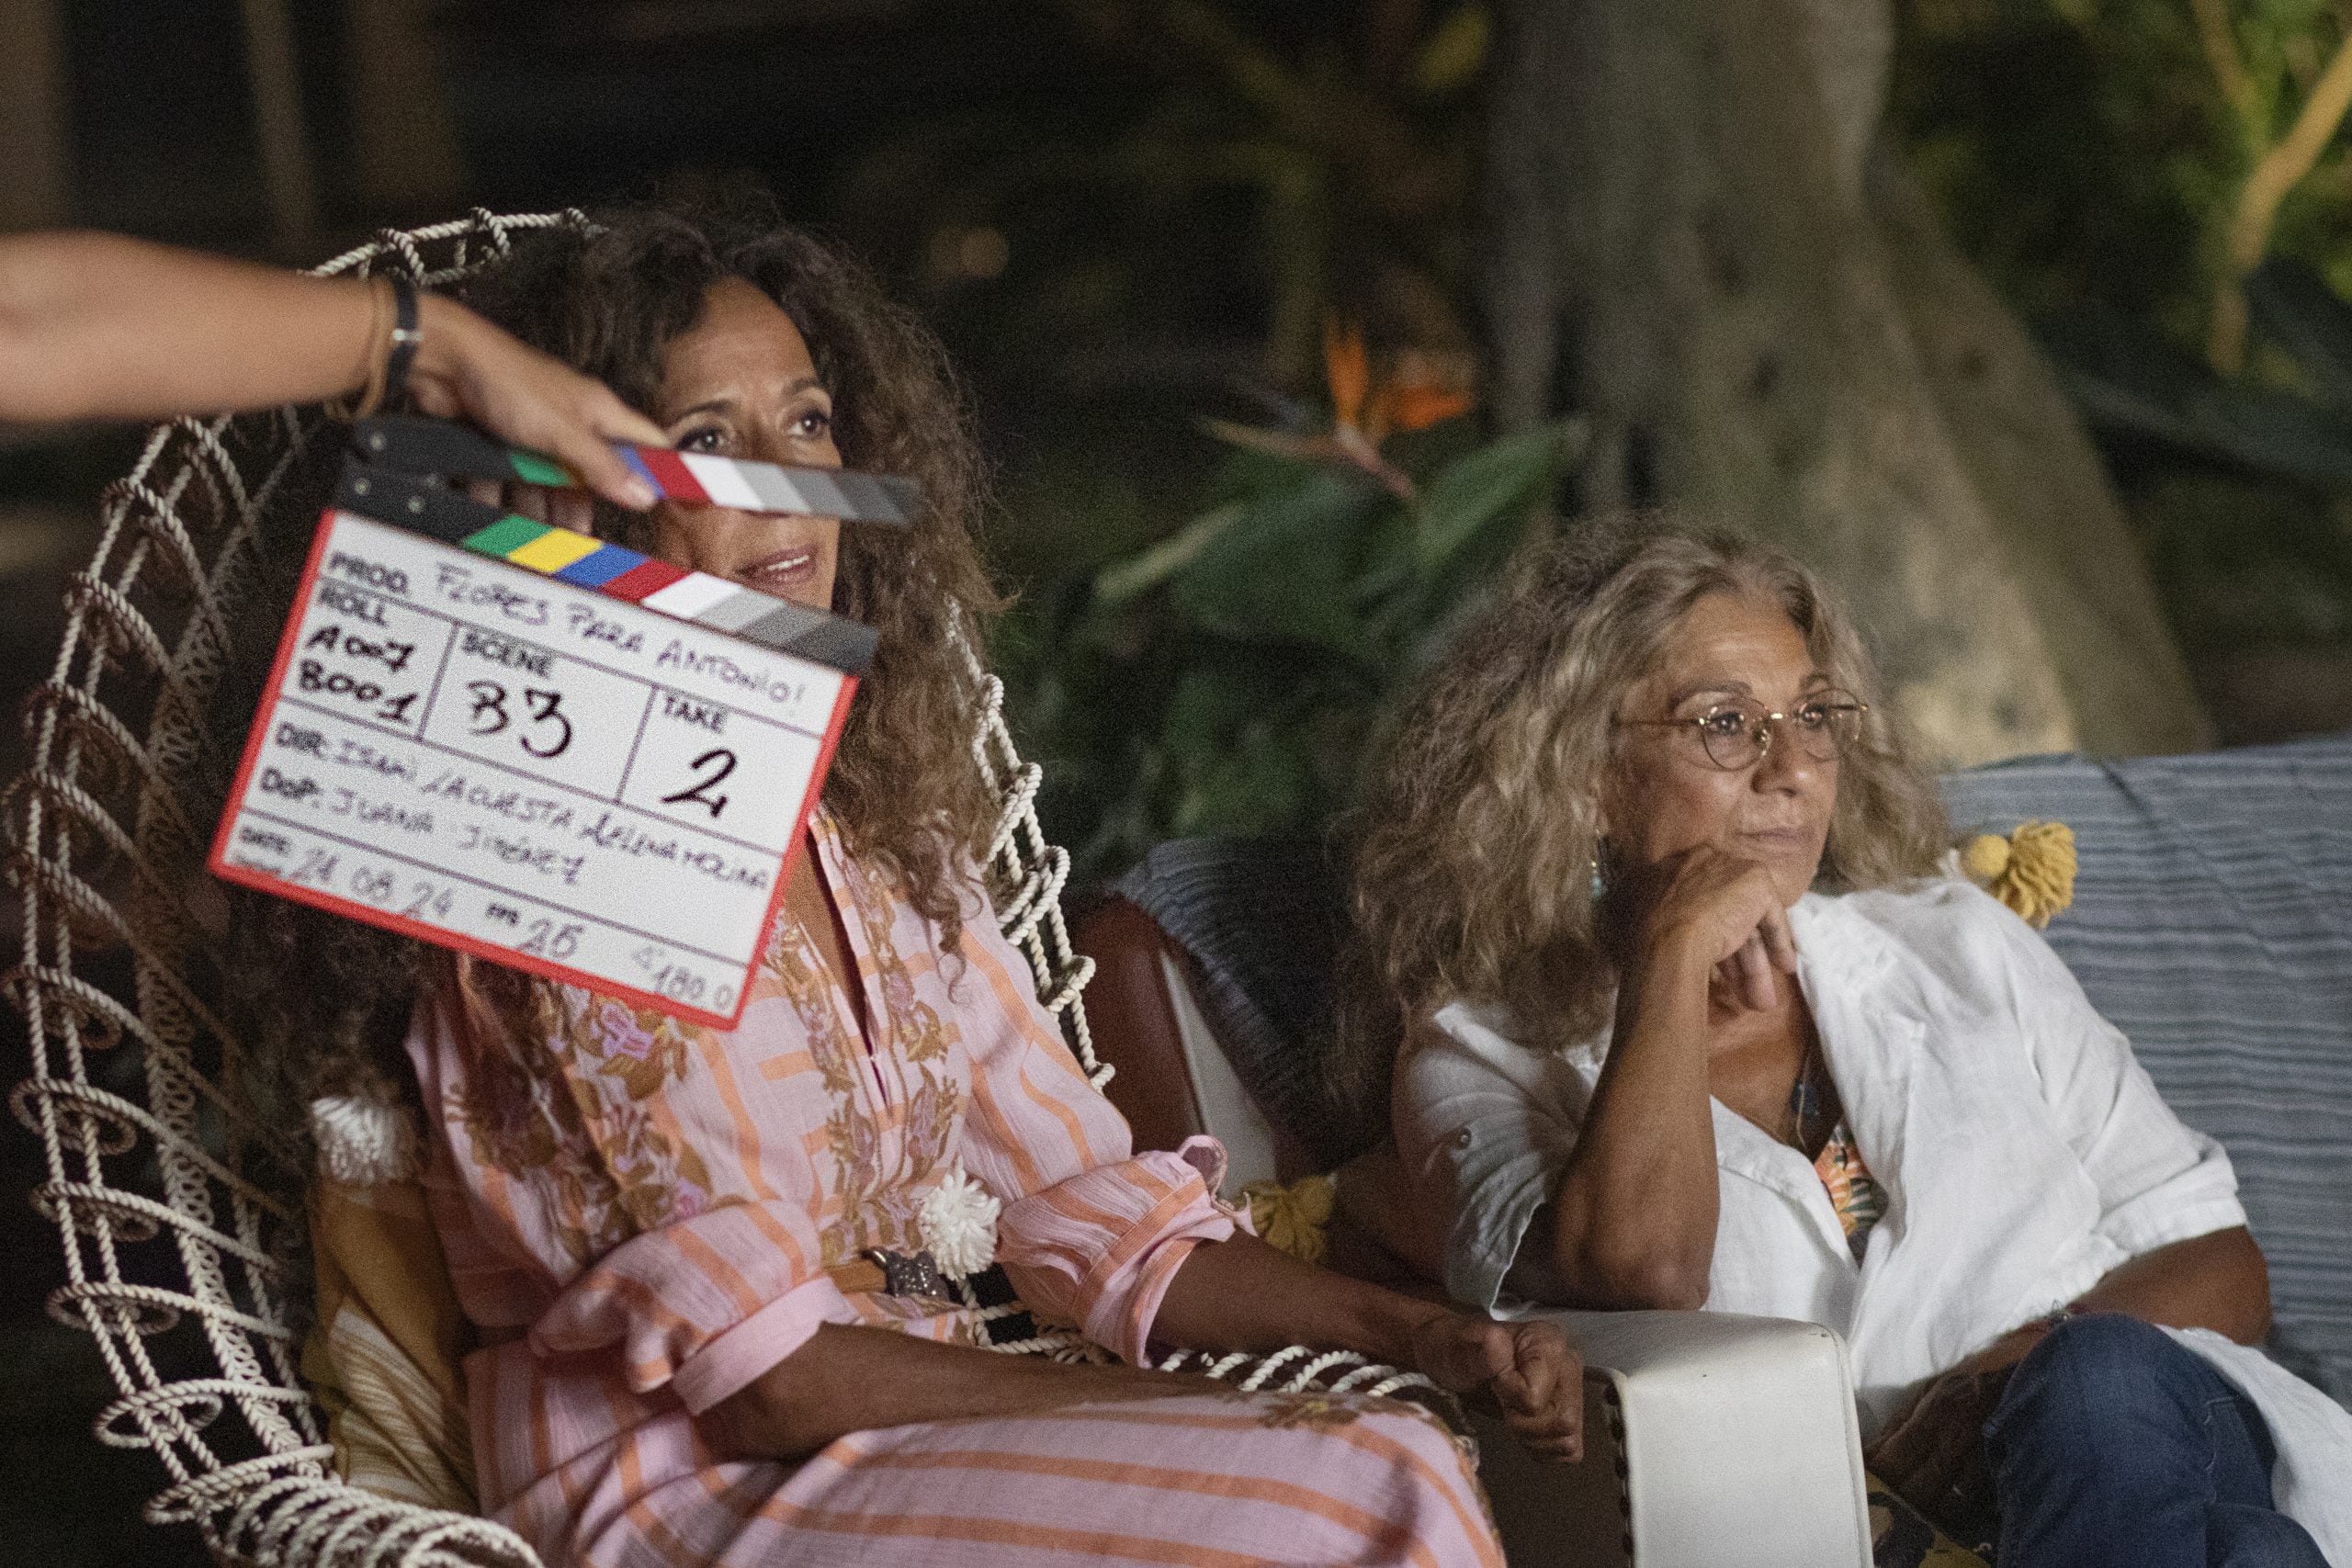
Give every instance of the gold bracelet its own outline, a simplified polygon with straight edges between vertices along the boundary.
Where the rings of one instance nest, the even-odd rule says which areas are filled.
[[[387,279],[379,277],[367,278],[370,302],[370,327],[366,351],[367,380],[356,402],[348,395],[329,400],[322,406],[330,417],[350,423],[371,416],[382,401],[390,334],[389,308],[392,295]]]

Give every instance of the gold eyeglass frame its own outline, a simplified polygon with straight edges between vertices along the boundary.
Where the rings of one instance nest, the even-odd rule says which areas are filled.
[[[1711,706],[1705,713],[1690,717],[1656,720],[1617,719],[1619,726],[1634,728],[1691,728],[1697,735],[1702,754],[1719,771],[1740,772],[1759,765],[1770,752],[1777,725],[1793,726],[1794,715],[1777,710],[1763,710],[1760,704],[1736,702]],[[1744,763],[1726,763],[1718,759],[1707,744],[1706,724],[1724,712],[1752,709],[1762,710],[1747,730],[1749,739],[1757,748],[1755,759]],[[1851,712],[1855,716],[1855,740],[1859,742],[1860,723],[1871,706],[1837,687],[1821,695],[1833,694],[1845,701],[1823,705],[1835,713]],[[1823,757],[1799,740],[1799,749],[1814,761],[1830,761],[1841,759],[1847,750],[1831,730],[1831,751]],[[1800,704],[1799,712],[1819,701],[1818,695]]]

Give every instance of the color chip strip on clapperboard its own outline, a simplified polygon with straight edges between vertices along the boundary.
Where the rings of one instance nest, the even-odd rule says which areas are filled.
[[[847,523],[910,524],[917,488],[904,478],[831,468],[795,467],[616,443],[612,447],[661,497],[691,505],[718,505],[742,511],[827,516]],[[375,464],[414,474],[518,481],[552,488],[582,488],[572,471],[542,454],[502,446],[462,426],[429,420],[389,417],[362,423],[356,434],[358,446]]]
[[[361,447],[378,454],[378,464],[357,468],[345,476],[345,504],[370,515],[396,521],[469,551],[771,649],[857,672],[866,668],[876,638],[870,627],[716,577],[672,565],[614,543],[481,505],[458,494],[404,477],[404,472],[430,471],[486,479],[510,475],[528,483],[572,482],[567,471],[536,454],[500,446],[461,427],[418,420],[382,420],[361,426]],[[741,470],[770,470],[797,483],[796,494],[808,500],[808,471],[686,454],[722,488],[750,484]],[[831,476],[870,482],[863,504],[887,506],[888,517],[861,513],[855,520],[904,522],[912,491],[906,480],[855,474]],[[762,475],[757,481],[773,495],[776,480]],[[777,504],[760,510],[799,510]]]
[[[223,879],[640,1007],[722,1029],[739,1022],[876,633],[855,622],[474,500],[465,480],[568,486],[572,476],[544,459],[439,421],[369,422],[322,517],[206,863]],[[651,452],[635,457],[677,500],[905,524],[917,494],[905,481],[792,470]]]
[[[690,570],[586,535],[511,514],[457,542],[466,549],[671,616],[785,652],[805,652],[808,633],[834,617],[703,572]]]

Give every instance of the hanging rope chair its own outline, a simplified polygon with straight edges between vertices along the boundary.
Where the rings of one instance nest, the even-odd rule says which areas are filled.
[[[67,1281],[49,1298],[53,1316],[91,1335],[121,1394],[95,1422],[103,1444],[153,1451],[170,1478],[144,1510],[152,1524],[193,1523],[218,1561],[280,1568],[433,1568],[537,1562],[514,1534],[485,1519],[392,1500],[338,1480],[323,1414],[296,1371],[300,1352],[274,1241],[295,1216],[241,1171],[241,1150],[285,1151],[287,1140],[223,1091],[239,1072],[240,1047],[218,1012],[221,935],[216,892],[200,869],[231,768],[206,728],[240,618],[281,610],[256,602],[262,521],[304,456],[341,434],[316,407],[176,423],[156,429],[129,476],[105,491],[100,542],[67,590],[67,624],[52,673],[29,694],[25,717],[32,759],[7,811],[23,911],[21,964],[1,981],[28,1021],[33,1073],[12,1094],[11,1108],[43,1144],[47,1173],[32,1198],[62,1235]],[[959,625],[956,634],[972,680],[971,758],[1001,807],[983,863],[999,921],[1033,966],[1039,994],[1098,1088],[1112,1071],[1097,1059],[1080,997],[1093,963],[1071,951],[1060,903],[1069,861],[1045,838],[1033,807],[1041,771],[1019,757],[1002,718],[1003,691]],[[315,269],[327,276],[399,271],[428,288],[447,287],[508,248],[515,232],[587,221],[578,211],[500,217],[480,209],[465,220],[381,236]],[[1426,1380],[1350,1355],[1293,1348],[1270,1357],[1177,1355],[1161,1365],[1230,1379],[1245,1389],[1407,1393],[1452,1406]],[[1069,1333],[1045,1331],[996,1348],[1088,1359],[1104,1354]],[[193,1325],[209,1366],[187,1377],[153,1342]],[[106,1053],[135,1051],[144,1100],[103,1087]]]

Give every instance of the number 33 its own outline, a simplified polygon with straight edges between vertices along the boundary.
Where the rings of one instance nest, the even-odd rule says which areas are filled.
[[[526,752],[545,760],[563,754],[573,739],[573,728],[569,717],[560,711],[561,693],[553,690],[526,687],[522,696],[530,711],[529,724],[535,732],[550,722],[560,728],[551,744],[537,744],[530,734],[517,736],[518,742]],[[468,690],[472,694],[471,733],[477,736],[495,735],[507,728],[511,718],[505,705],[507,690],[499,682],[478,680],[468,682]]]

